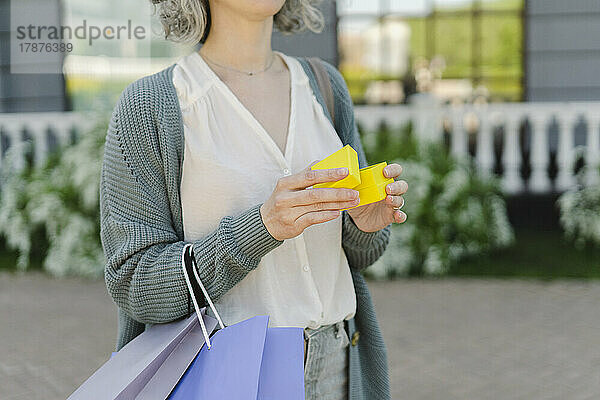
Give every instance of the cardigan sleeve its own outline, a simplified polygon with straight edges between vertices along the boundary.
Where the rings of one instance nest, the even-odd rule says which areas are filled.
[[[348,213],[344,210],[342,226],[342,244],[351,267],[356,269],[361,270],[371,265],[380,258],[388,245],[391,231],[391,224],[378,231],[372,232],[364,232],[357,227]],[[359,165],[362,169],[368,165],[363,147],[360,138],[354,115],[353,103],[346,83],[340,72],[328,62],[324,62],[330,78],[335,102],[335,128],[340,134],[344,144],[348,144],[357,151],[359,159]]]
[[[157,111],[159,101],[152,101],[154,88],[140,82],[127,89],[121,97],[111,119],[106,138],[101,175],[100,192],[101,240],[106,257],[105,278],[108,291],[119,308],[136,321],[148,324],[169,322],[190,314],[188,290],[181,269],[181,254],[185,243],[175,231],[164,170],[165,166],[178,165],[178,160],[166,160],[173,152],[164,151],[158,144],[158,131],[162,128],[160,120],[168,117]],[[240,214],[223,217],[217,229],[193,244],[201,279],[214,301],[219,298],[257,266],[261,258],[283,242],[272,237],[263,224],[259,208],[259,204]]]

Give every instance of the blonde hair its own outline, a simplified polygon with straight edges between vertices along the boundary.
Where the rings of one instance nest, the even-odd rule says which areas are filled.
[[[203,43],[207,38],[210,27],[210,9],[208,0],[150,0],[158,9],[158,13],[166,38],[174,41],[194,44]],[[324,17],[318,7],[322,0],[286,0],[283,6],[274,16],[273,26],[282,34],[290,34],[302,32],[308,29],[318,34],[324,29]]]

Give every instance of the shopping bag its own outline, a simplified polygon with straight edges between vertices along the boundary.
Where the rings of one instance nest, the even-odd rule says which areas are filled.
[[[269,316],[256,316],[216,331],[211,338],[205,337],[206,344],[201,350],[171,394],[168,400],[195,400],[216,399],[239,400],[273,400],[277,399],[296,400],[304,400],[304,337],[302,328],[268,328]],[[197,274],[197,268],[187,268],[193,272],[198,284],[219,322],[220,318]],[[190,262],[196,257],[189,257]]]
[[[184,374],[192,361],[193,361],[199,350],[205,342],[204,336],[200,329],[193,329],[186,337],[185,341],[182,341],[162,364],[135,398],[141,400],[163,400],[168,398],[169,394]],[[214,323],[209,329],[214,329]]]
[[[196,308],[197,312],[185,319],[170,323],[153,325],[117,352],[75,391],[67,400],[129,400],[133,399],[156,400],[165,400],[181,378],[204,344],[206,336],[203,332],[212,332],[217,324],[218,320],[206,315],[205,309]],[[182,265],[184,265],[185,252],[182,256]]]
[[[302,328],[268,328],[261,366],[257,399],[262,400],[289,399],[296,400],[304,400],[305,391],[304,384],[304,333]]]
[[[238,400],[275,399],[304,400],[303,341],[303,328],[268,328],[268,316],[257,316],[215,332],[211,339],[212,345],[210,350],[204,346],[169,398],[170,400],[225,399]]]

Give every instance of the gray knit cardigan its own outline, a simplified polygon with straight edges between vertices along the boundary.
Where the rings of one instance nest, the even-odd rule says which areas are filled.
[[[117,351],[152,324],[167,323],[190,315],[193,310],[183,276],[179,267],[184,241],[180,187],[184,145],[182,116],[176,91],[172,81],[173,66],[136,81],[124,90],[114,110],[107,132],[101,175],[100,192],[101,241],[106,256],[105,279],[108,291],[119,308]],[[360,271],[375,262],[383,253],[389,241],[390,226],[376,232],[367,233],[358,229],[347,213],[343,211],[342,244],[349,262],[357,299],[357,313],[346,325],[353,343],[349,348],[349,382],[350,398],[354,400],[390,399],[386,350],[368,289]],[[259,264],[260,258],[282,243],[271,236],[264,225],[257,205],[239,214],[223,217],[218,228],[204,238],[192,242],[200,277],[212,298],[217,300]],[[349,144],[358,151],[360,167],[367,165],[355,122],[352,102],[345,81],[337,69],[325,62],[335,97],[335,128],[343,143]],[[304,58],[297,57],[308,76],[314,94],[330,120],[330,116],[311,69]],[[205,198],[198,201],[212,201],[208,192]]]

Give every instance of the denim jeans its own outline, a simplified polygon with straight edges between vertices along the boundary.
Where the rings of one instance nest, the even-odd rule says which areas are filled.
[[[306,328],[304,333],[306,341],[305,368],[305,400],[346,400],[348,396],[348,351],[349,339],[343,321],[333,324],[314,329]]]

